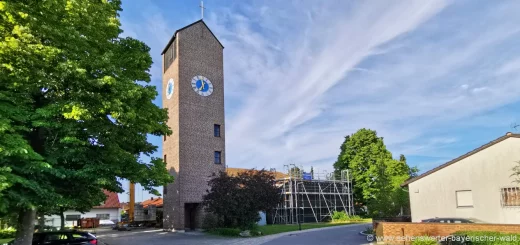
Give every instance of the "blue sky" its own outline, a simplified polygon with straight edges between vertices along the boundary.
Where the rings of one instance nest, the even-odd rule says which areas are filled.
[[[224,46],[227,165],[232,167],[269,168],[282,169],[284,164],[294,163],[308,169],[313,165],[315,170],[331,170],[344,137],[363,127],[376,130],[395,157],[405,153],[410,165],[419,167],[421,173],[503,135],[509,131],[516,132],[510,125],[520,122],[520,21],[520,1],[446,1],[438,0],[406,1],[338,1],[289,0],[241,1],[205,0],[205,21]],[[154,64],[151,70],[153,84],[157,86],[159,94],[156,103],[161,106],[161,51],[176,30],[200,19],[199,0],[170,1],[149,1],[124,1],[121,19],[124,34],[143,41],[150,46]],[[137,200],[150,197],[147,193],[137,192]],[[151,141],[160,146],[161,138],[150,137]],[[126,195],[120,195],[123,201],[127,199]],[[161,157],[161,150],[155,156]]]

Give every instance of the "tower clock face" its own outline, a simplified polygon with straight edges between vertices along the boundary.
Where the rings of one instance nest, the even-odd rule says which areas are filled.
[[[198,76],[193,77],[192,81],[191,82],[192,87],[195,92],[202,96],[208,96],[212,94],[213,90],[213,86],[210,80],[203,76],[198,75]]]
[[[167,100],[168,98],[169,100],[172,96],[174,91],[174,81],[171,77],[171,80],[170,78],[167,84],[166,91]]]

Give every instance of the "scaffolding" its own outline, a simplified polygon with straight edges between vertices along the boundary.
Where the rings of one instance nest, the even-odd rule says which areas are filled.
[[[287,177],[277,180],[277,186],[281,188],[281,193],[283,202],[279,204],[272,215],[272,223],[277,224],[290,224],[310,222],[322,222],[331,220],[334,211],[344,211],[349,215],[354,215],[354,210],[352,188],[352,177],[347,169],[337,173],[327,173],[326,171],[319,173],[304,173],[292,163],[292,168],[288,165],[283,166],[287,169]]]

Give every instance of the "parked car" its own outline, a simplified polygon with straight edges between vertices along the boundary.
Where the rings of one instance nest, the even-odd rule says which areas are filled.
[[[49,232],[38,232],[33,234],[33,239],[32,244],[35,245],[95,245],[99,245],[103,244],[98,241],[97,237],[92,234],[87,232],[73,231],[53,231]],[[14,244],[14,241],[12,241],[8,244],[10,245]]]
[[[481,221],[476,219],[470,218],[441,218],[437,217],[435,218],[434,218],[422,220],[423,223],[484,223]]]
[[[112,226],[116,224],[112,221],[110,220],[100,220],[99,225],[102,226]]]

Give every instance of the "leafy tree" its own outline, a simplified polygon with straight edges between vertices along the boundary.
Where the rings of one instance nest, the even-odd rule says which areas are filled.
[[[345,169],[350,169],[353,178],[354,194],[357,202],[364,205],[370,199],[374,198],[380,188],[376,185],[384,172],[385,163],[388,159],[392,159],[391,153],[387,150],[382,138],[378,137],[376,132],[368,129],[361,129],[352,135],[345,137],[345,140],[341,147],[341,152],[334,166],[336,172]]]
[[[83,209],[83,198],[93,198],[93,202],[84,204],[89,206],[98,201],[103,189],[116,192],[123,192],[120,180],[125,179],[141,184],[147,191],[158,194],[154,187],[173,181],[161,159],[153,158],[147,164],[139,159],[141,155],[152,155],[158,148],[146,140],[148,135],[167,135],[171,133],[166,124],[168,113],[151,102],[157,97],[156,88],[147,84],[150,80],[149,69],[152,63],[148,47],[143,43],[130,37],[122,38],[118,15],[122,5],[119,0],[90,1],[86,0],[67,1],[62,0],[41,1],[0,1],[0,97],[0,216],[10,213],[18,213],[16,245],[31,244],[37,208],[47,211],[53,207]],[[76,190],[82,189],[79,195],[73,193],[70,185]]]
[[[403,154],[401,154],[399,160],[399,161],[404,163],[408,168],[408,173],[410,178],[413,178],[418,176],[419,169],[415,166],[414,167],[410,167],[407,165],[406,158]]]
[[[305,170],[298,168],[300,167],[291,167],[289,171],[289,175],[294,178],[302,178],[303,172]]]
[[[209,181],[210,189],[204,197],[204,205],[207,211],[215,215],[220,222],[221,226],[228,227],[237,227],[243,229],[247,229],[260,220],[259,211],[269,212],[273,210],[281,201],[280,189],[275,186],[275,177],[273,173],[262,169],[263,170],[250,170],[240,173],[236,176],[229,176],[226,172],[221,172]]]
[[[408,206],[408,194],[399,185],[407,179],[412,171],[406,163],[405,157],[401,154],[400,161],[393,159],[391,152],[387,150],[382,137],[378,137],[376,131],[365,129],[360,129],[356,133],[345,137],[345,142],[340,146],[341,151],[337,161],[334,164],[336,174],[343,169],[349,169],[353,179],[353,189],[355,202],[358,206],[367,206],[371,216],[389,216],[397,215],[400,211],[401,207]]]

